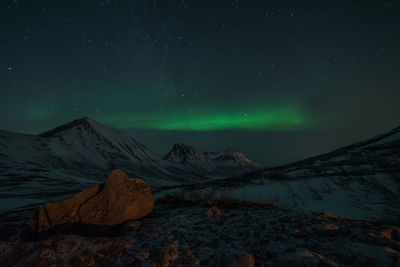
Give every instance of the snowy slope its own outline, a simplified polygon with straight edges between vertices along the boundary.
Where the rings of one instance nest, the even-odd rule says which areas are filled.
[[[253,178],[253,185],[248,185],[234,190],[234,194],[239,194],[249,197],[265,200],[275,199],[290,205],[295,205],[304,210],[327,211],[342,216],[359,219],[365,218],[378,220],[383,218],[392,219],[400,218],[400,127],[387,133],[337,150],[332,152],[291,164],[256,172],[246,178]],[[251,195],[245,192],[253,192]]]
[[[232,151],[228,149],[222,152],[201,152],[190,146],[181,143],[179,144],[175,144],[171,150],[163,157],[165,160],[174,164],[178,164],[188,170],[206,175],[220,175],[222,176],[227,173],[231,174],[232,176],[247,173],[261,168],[260,166],[249,159],[241,153]]]
[[[351,219],[365,219],[378,221],[383,220],[400,224],[400,127],[386,134],[336,150],[332,152],[283,166],[256,171],[239,178],[225,179],[204,184],[200,187],[204,190],[211,188],[216,190],[241,199],[259,202],[273,202],[290,209],[298,210],[303,213],[316,212],[328,212]]]
[[[113,128],[102,125],[89,118],[83,118],[58,127],[50,131],[41,134],[40,136],[52,140],[50,147],[50,151],[64,158],[69,158],[76,161],[77,157],[82,161],[89,162],[102,166],[107,165],[108,161],[129,160],[135,163],[157,161],[158,157],[153,154],[142,145],[123,132]],[[69,147],[68,151],[65,150],[65,147]]]
[[[366,174],[373,174],[377,172],[390,173],[398,173],[400,160],[400,127],[385,134],[360,142],[345,147],[319,156],[314,157],[290,164],[265,170],[268,172],[272,170],[277,171],[282,170],[295,172],[297,170],[301,172],[321,173],[325,175],[346,174],[354,172],[359,174],[359,172]]]
[[[94,166],[99,169],[109,170],[115,168],[127,169],[131,173],[137,176],[154,176],[152,169],[158,169],[159,158],[142,145],[123,132],[113,128],[102,125],[89,118],[84,118],[66,124],[47,132],[41,134],[40,137],[46,140],[48,152],[48,156],[60,159],[64,162]],[[74,169],[73,166],[68,166],[69,169]],[[144,167],[146,165],[150,166],[148,168]]]

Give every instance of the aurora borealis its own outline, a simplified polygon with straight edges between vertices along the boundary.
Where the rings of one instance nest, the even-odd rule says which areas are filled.
[[[78,118],[89,116],[102,123],[122,129],[160,155],[165,154],[174,143],[181,142],[189,144],[203,151],[216,151],[229,147],[241,151],[265,166],[287,162],[327,151],[389,130],[400,125],[400,75],[400,1],[262,1],[228,0],[105,0],[97,1],[5,0],[0,2],[0,130],[4,130],[36,134]]]
[[[133,124],[138,129],[170,130],[187,131],[205,131],[234,129],[249,130],[289,130],[300,129],[307,124],[307,120],[300,111],[289,108],[282,108],[278,109],[258,110],[250,110],[250,112],[226,111],[217,110],[204,112],[193,112],[187,113],[182,111],[178,111],[171,114],[163,114],[156,116],[146,116],[128,115],[119,114],[119,115],[101,118],[101,121],[115,125],[119,128],[130,128]]]

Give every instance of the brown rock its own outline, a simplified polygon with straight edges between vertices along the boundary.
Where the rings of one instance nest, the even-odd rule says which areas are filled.
[[[296,228],[292,231],[292,235],[296,236],[297,237],[301,237],[306,236],[306,233],[303,231],[297,228]]]
[[[212,206],[212,207],[208,209],[205,213],[206,216],[211,217],[218,217],[222,216],[222,212],[218,207],[214,206]]]
[[[156,260],[156,264],[154,264],[158,267],[166,267],[170,266],[171,262],[176,260],[178,257],[178,242],[176,241],[170,240],[168,246],[164,249],[163,249],[158,252],[158,256]]]
[[[385,229],[382,231],[381,232],[381,236],[388,239],[394,240],[400,242],[400,228],[395,226],[390,226],[390,227]]]
[[[131,179],[122,171],[118,169],[112,171],[104,184],[96,185],[77,194],[61,202],[47,203],[39,208],[32,218],[30,224],[32,230],[39,233],[55,225],[70,223],[79,223],[101,225],[113,225],[118,224],[145,216],[151,212],[154,204],[154,199],[152,195],[150,186],[140,179]]]
[[[323,213],[319,215],[314,218],[317,221],[323,221],[327,222],[332,220],[336,220],[336,221],[341,219],[340,217],[330,213],[326,212]]]
[[[328,223],[322,227],[318,229],[318,233],[320,236],[329,235],[333,235],[339,233],[340,233],[340,227],[334,224]]]
[[[336,231],[340,230],[339,226],[338,226],[334,224],[325,224],[321,229],[320,227],[320,231]]]

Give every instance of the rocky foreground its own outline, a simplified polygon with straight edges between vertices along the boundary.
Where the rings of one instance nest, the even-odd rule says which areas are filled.
[[[52,225],[46,224],[44,228],[37,227],[39,218],[52,218],[52,208],[47,204],[41,207],[32,220],[30,229],[26,230],[16,242],[0,242],[0,266],[400,266],[400,228],[385,223],[346,219],[327,213],[302,213],[298,211],[281,209],[273,204],[263,204],[233,199],[227,196],[216,195],[211,192],[190,191],[167,195],[157,200],[151,213],[144,212],[140,218],[120,219],[116,225],[103,220],[115,211],[129,210],[123,203],[135,203],[135,198],[126,196],[130,185],[137,184],[118,171],[111,175],[101,190],[95,189],[97,193],[81,202],[78,207],[89,205],[89,199],[94,200],[91,207],[99,215],[95,221],[90,221],[71,219],[90,214],[90,210],[70,209],[74,198],[58,203],[58,217],[64,210],[64,221],[60,224],[51,219]],[[116,187],[121,194],[109,193],[110,177],[115,177],[125,185]],[[117,203],[115,197],[123,202],[120,207]],[[73,211],[80,216],[71,216]],[[147,199],[152,205],[152,197]],[[91,188],[83,192],[92,192]]]
[[[154,201],[150,186],[140,179],[131,179],[122,171],[116,168],[109,176],[104,184],[99,184],[81,192],[68,199],[61,202],[48,203],[39,207],[38,211],[36,212],[31,220],[30,225],[32,231],[38,233],[45,231],[55,226],[77,223],[89,225],[104,226],[116,225],[127,221],[140,218],[150,213],[153,209]]]

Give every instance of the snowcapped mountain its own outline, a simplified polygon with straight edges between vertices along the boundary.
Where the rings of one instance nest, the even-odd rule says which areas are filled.
[[[217,164],[231,166],[238,166],[247,167],[250,169],[257,169],[261,168],[261,166],[245,156],[245,155],[239,152],[233,151],[229,148],[224,151],[220,152],[207,152],[205,153],[206,157],[207,157],[215,162],[217,162]]]
[[[229,149],[222,152],[201,152],[190,146],[181,143],[179,144],[175,144],[171,150],[163,157],[166,161],[183,166],[186,169],[204,174],[222,175],[225,173],[229,173],[233,175],[239,175],[259,169],[261,166],[255,163],[239,152],[235,152]]]
[[[128,160],[138,163],[149,162],[158,160],[158,158],[144,146],[136,141],[128,135],[123,132],[113,128],[105,126],[87,117],[73,121],[41,134],[39,136],[51,140],[49,148],[55,154],[75,160],[80,157],[82,161],[89,162],[103,166],[110,162]],[[69,153],[63,148],[68,147]]]
[[[5,171],[9,172],[16,168],[20,170],[42,172],[57,171],[96,180],[103,179],[110,170],[117,168],[124,169],[130,176],[147,178],[151,184],[160,184],[194,182],[198,182],[201,177],[194,173],[190,174],[157,156],[141,144],[122,131],[101,124],[89,118],[85,117],[65,124],[38,135],[26,135],[0,131],[0,167],[3,166]],[[3,175],[10,177],[7,173]]]
[[[92,166],[101,169],[109,170],[117,167],[128,169],[132,174],[149,176],[151,173],[146,172],[142,165],[158,165],[160,159],[146,148],[145,146],[137,142],[127,134],[117,129],[105,126],[87,117],[60,126],[52,130],[38,135],[47,143],[48,156],[60,159],[61,161],[74,164]],[[74,169],[72,165],[68,168]]]
[[[194,148],[190,146],[180,143],[179,144],[175,144],[171,150],[163,157],[167,161],[179,164],[186,164],[184,163],[192,164],[196,164],[194,165],[208,163],[208,159],[204,154],[204,153],[198,151]]]

